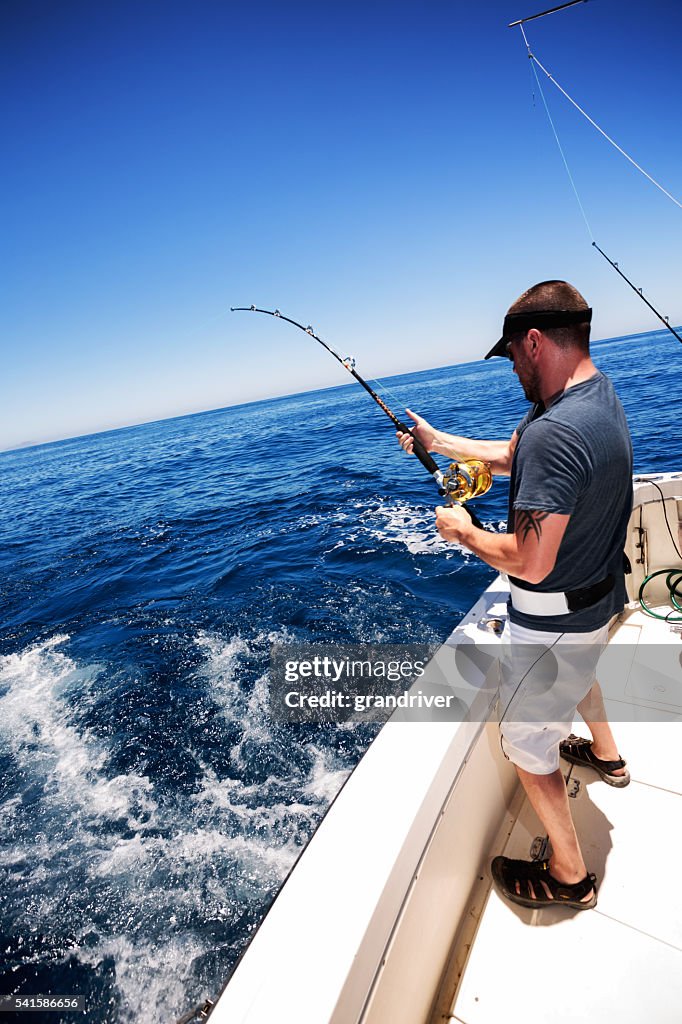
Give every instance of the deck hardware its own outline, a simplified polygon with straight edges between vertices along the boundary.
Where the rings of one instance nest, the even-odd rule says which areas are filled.
[[[195,1008],[181,1017],[175,1024],[192,1024],[193,1021],[204,1022],[209,1018],[210,1014],[213,1009],[215,1004],[212,1000],[207,998],[204,1004]]]
[[[540,860],[544,860],[548,858],[548,853],[550,845],[548,836],[536,836],[533,841],[530,848],[530,857],[532,861]]]
[[[635,545],[635,549],[641,552],[640,556],[636,559],[636,563],[642,565],[646,565],[647,559],[647,534],[645,529],[641,525],[635,529],[638,539]]]
[[[481,630],[492,633],[496,636],[501,636],[504,629],[504,619],[494,617],[492,618],[483,618],[479,621],[478,625]]]

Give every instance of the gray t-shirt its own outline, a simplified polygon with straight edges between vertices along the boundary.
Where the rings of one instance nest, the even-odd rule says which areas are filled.
[[[623,555],[627,526],[632,506],[632,446],[624,410],[609,379],[599,371],[593,377],[567,389],[546,410],[542,403],[535,405],[517,427],[518,441],[512,462],[509,501],[508,532],[514,532],[514,509],[546,511],[571,516],[561,543],[554,569],[539,585],[512,578],[514,583],[533,592],[569,591],[590,587],[612,573],[616,581],[612,591],[588,608],[558,616],[531,616],[510,608],[510,620],[533,630],[588,632],[605,625],[613,615],[621,611],[627,598],[624,582]]]

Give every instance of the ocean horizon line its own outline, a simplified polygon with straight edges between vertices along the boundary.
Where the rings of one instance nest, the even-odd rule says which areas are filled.
[[[127,430],[133,430],[143,427],[215,413],[272,402],[281,401],[301,395],[312,395],[336,391],[351,386],[353,381],[349,381],[340,384],[272,395],[241,402],[230,403],[223,406],[180,413],[86,432],[38,441],[31,440],[0,449],[0,455],[29,451],[39,448],[92,438]],[[461,366],[467,366],[483,363],[485,359],[474,359],[455,363],[424,367],[381,377],[381,381],[395,381],[431,370],[438,371]],[[591,341],[591,347],[616,342],[620,343],[634,339],[640,339],[666,333],[666,327],[653,330],[615,336]],[[678,331],[682,331],[682,325],[673,328]]]

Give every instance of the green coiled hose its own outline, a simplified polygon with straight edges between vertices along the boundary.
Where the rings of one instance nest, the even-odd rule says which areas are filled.
[[[673,609],[665,615],[654,611],[647,605],[644,599],[644,591],[649,582],[659,576],[666,574],[666,583],[670,601],[674,609],[682,613],[682,570],[665,568],[656,571],[646,576],[639,590],[638,598],[642,610],[651,617],[668,622],[682,622],[682,614],[676,616]]]

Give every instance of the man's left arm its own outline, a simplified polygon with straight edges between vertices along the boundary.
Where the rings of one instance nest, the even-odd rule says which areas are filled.
[[[534,510],[515,509],[514,534],[496,534],[475,527],[468,513],[460,506],[436,508],[436,526],[445,541],[458,542],[495,569],[533,584],[539,583],[547,577],[554,567],[560,545],[571,515]]]

